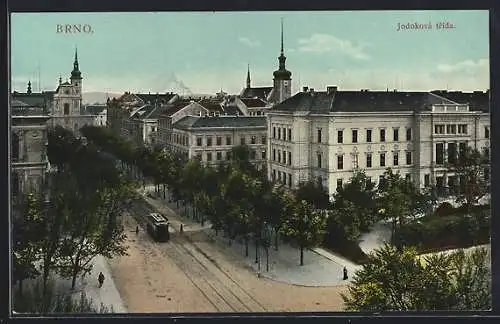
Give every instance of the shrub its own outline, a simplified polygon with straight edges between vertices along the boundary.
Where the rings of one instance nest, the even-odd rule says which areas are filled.
[[[324,246],[333,252],[337,253],[341,255],[347,259],[357,264],[363,264],[368,261],[368,257],[360,247],[358,242],[349,241],[343,238],[328,236],[326,236],[324,240]]]
[[[396,236],[401,238],[405,245],[419,246],[419,250],[433,249],[447,247],[466,247],[474,245],[488,243],[490,235],[490,213],[488,210],[474,211],[471,215],[458,214],[434,218],[423,218],[418,221],[408,224],[402,228],[397,228],[396,232]]]
[[[443,202],[437,207],[434,213],[434,215],[443,217],[444,216],[448,216],[453,214],[457,211],[456,210],[452,205],[451,203],[447,202]]]

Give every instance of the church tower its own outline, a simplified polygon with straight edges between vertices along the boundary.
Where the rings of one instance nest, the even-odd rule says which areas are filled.
[[[73,71],[72,69],[70,80],[73,87],[74,95],[81,96],[82,84],[82,80],[81,73],[79,69],[79,65],[78,58],[77,50],[75,47],[75,54],[73,66]]]
[[[284,56],[283,23],[283,18],[281,21],[281,51],[280,55],[278,59],[279,63],[279,68],[273,74],[274,78],[273,91],[274,94],[272,99],[276,103],[281,102],[291,97],[291,77],[292,73],[286,69],[285,63],[287,58]]]

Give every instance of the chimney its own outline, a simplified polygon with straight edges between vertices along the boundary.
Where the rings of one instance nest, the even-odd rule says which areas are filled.
[[[337,91],[337,86],[327,86],[326,90],[328,95],[329,95]]]
[[[308,90],[308,86],[304,86],[303,88],[303,92],[307,92]]]

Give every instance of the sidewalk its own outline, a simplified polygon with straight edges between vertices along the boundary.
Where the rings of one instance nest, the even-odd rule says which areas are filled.
[[[101,304],[108,308],[108,311],[114,313],[127,313],[127,310],[115,285],[106,258],[99,255],[94,260],[94,265],[92,271],[82,279],[81,277],[77,278],[75,290],[72,294],[76,300],[79,300],[82,290],[86,295],[87,297],[92,299],[93,304],[95,308],[100,309]],[[71,279],[57,278],[56,280],[59,291],[64,292],[70,291],[71,287]],[[100,272],[104,273],[105,280],[101,288],[98,287],[98,281],[97,279]]]
[[[269,271],[266,271],[266,256],[265,249],[261,248],[258,254],[260,261],[260,275],[271,280],[295,285],[316,287],[345,285],[351,280],[354,273],[360,266],[339,256],[320,248],[304,249],[304,265],[300,267],[300,250],[284,243],[280,243],[276,252],[273,244],[269,250]],[[208,222],[203,227],[190,218],[180,216],[176,209],[176,204],[163,200],[163,192],[155,199],[144,196],[144,200],[157,210],[166,215],[177,232],[180,224],[184,224],[184,231],[203,231],[210,238],[226,249],[230,249],[235,255],[239,255],[246,265],[257,273],[259,269],[259,262],[255,263],[256,257],[255,245],[253,240],[249,240],[249,256],[245,258],[245,242],[240,238],[228,245],[228,239],[223,237],[220,232],[217,237]],[[348,271],[350,279],[345,281],[342,279],[344,266]],[[154,186],[149,186],[146,191],[156,197],[154,191]]]
[[[71,278],[63,278],[55,274],[51,276],[55,285],[55,291],[59,294],[70,294],[77,301],[79,301],[82,291],[86,294],[86,297],[92,299],[93,306],[99,311],[102,304],[106,307],[110,313],[127,313],[127,310],[114,283],[112,275],[109,269],[107,259],[99,255],[93,260],[94,264],[93,268],[90,274],[86,275],[83,279],[79,276],[76,281],[76,285],[74,291],[71,290]],[[105,280],[101,288],[98,287],[98,276],[101,271],[105,275]],[[26,280],[26,287],[32,284],[32,281]]]
[[[82,287],[88,297],[92,298],[93,302],[96,307],[100,307],[101,303],[108,307],[112,307],[112,313],[127,313],[127,310],[116,286],[115,285],[107,260],[102,256],[97,256],[94,261],[94,266],[90,275],[87,275],[84,280]],[[105,280],[101,288],[98,287],[97,279],[100,272],[104,273]]]

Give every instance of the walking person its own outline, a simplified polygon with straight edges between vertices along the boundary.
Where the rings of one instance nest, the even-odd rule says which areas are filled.
[[[101,288],[105,279],[104,274],[101,272],[100,271],[98,278],[99,288]]]
[[[136,226],[136,235],[140,234],[139,233],[139,228],[140,227]]]
[[[181,224],[180,227],[180,233],[183,233],[183,224]]]
[[[348,272],[346,267],[344,265],[343,272],[343,280],[347,280],[348,278]]]

